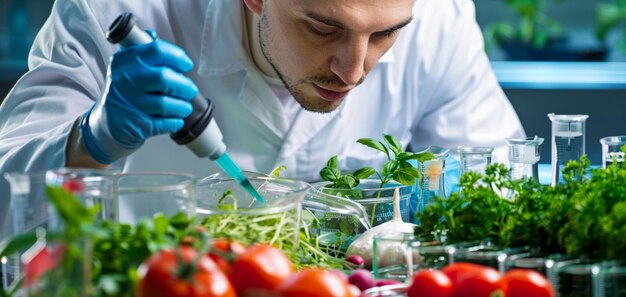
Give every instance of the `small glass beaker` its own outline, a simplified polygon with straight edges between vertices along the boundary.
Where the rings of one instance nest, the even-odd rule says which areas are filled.
[[[115,219],[117,215],[114,207],[115,203],[112,194],[114,182],[114,172],[98,170],[61,168],[55,170],[31,172],[17,172],[5,173],[4,175],[10,186],[9,209],[8,215],[2,220],[0,239],[0,248],[13,236],[33,231],[38,228],[57,231],[62,229],[61,221],[52,205],[49,201],[46,192],[47,186],[53,186],[62,187],[71,192],[83,203],[87,206],[100,205],[100,211],[97,215],[97,219]],[[10,286],[23,275],[20,259],[22,253],[15,253],[1,259],[2,284],[5,289]]]
[[[484,175],[486,167],[491,164],[492,157],[493,147],[470,147],[460,146],[456,149],[460,156],[461,176],[470,171],[478,172]]]
[[[432,246],[440,246],[440,242],[421,237],[417,237],[411,233],[394,233],[392,234],[385,234],[374,236],[373,240],[372,261],[372,268],[375,278],[380,279],[399,280],[403,281],[408,279],[418,270],[425,268],[419,249]]]
[[[563,183],[562,171],[568,161],[573,160],[578,161],[585,153],[585,139],[586,131],[585,126],[588,115],[557,115],[551,112],[548,116],[552,123],[551,149],[552,179],[551,185],[554,186],[558,183]]]
[[[506,248],[494,245],[488,242],[486,244],[460,249],[455,255],[455,261],[460,262],[467,262],[491,267],[500,271],[501,272],[505,272],[507,268],[506,263],[507,259],[514,255],[520,256],[521,255],[530,255],[531,251],[529,247],[524,247]]]
[[[364,291],[358,296],[361,297],[406,297],[408,293],[409,285],[408,283],[404,283],[400,284],[396,284],[388,285],[377,287],[373,287]]]
[[[404,222],[410,222],[410,199],[416,188],[415,184],[408,185],[404,185],[394,182],[389,183],[380,188],[380,180],[374,179],[364,179],[353,189],[343,189],[324,187],[330,183],[322,182],[313,184],[313,187],[324,193],[350,199],[362,205],[368,214],[370,221],[372,227],[379,225],[392,219],[393,217],[393,193],[397,187],[400,192],[400,207],[401,217]]]
[[[129,172],[118,175],[115,190],[115,199],[119,205],[119,221],[123,223],[134,224],[138,222],[141,218],[148,218],[152,217],[157,213],[161,213],[167,216],[172,216],[178,213],[183,213],[189,217],[195,215],[195,177],[189,174],[166,172]]]
[[[446,198],[447,196],[445,188],[445,161],[449,154],[450,149],[436,146],[430,146],[427,151],[435,155],[435,159],[429,160],[418,165],[422,174],[422,181],[419,190],[419,194],[417,202],[417,207],[413,207],[410,209],[416,209],[416,212],[421,212],[427,204],[428,205],[433,197],[437,197]]]
[[[610,164],[617,163],[620,167],[623,166],[626,154],[622,149],[623,146],[626,145],[626,136],[610,136],[599,139],[602,146],[602,164],[603,168],[607,168]]]
[[[540,159],[540,153],[539,146],[543,143],[544,139],[536,136],[519,139],[509,138],[505,140],[509,147],[509,159],[511,171],[511,178],[514,180],[525,178],[531,178],[538,181],[538,162]]]
[[[54,296],[81,297],[88,297],[91,291],[92,260],[93,244],[91,240],[78,238],[71,242],[60,240],[46,240],[45,229],[37,229],[37,242],[25,251],[21,257],[21,263],[25,274],[21,284],[21,296],[29,297]]]
[[[246,244],[257,242],[266,243],[281,249],[294,251],[298,249],[302,200],[311,186],[305,182],[291,179],[267,177],[252,173],[244,173],[252,185],[265,200],[265,202],[260,202],[253,197],[231,177],[220,173],[205,178],[197,183],[197,204],[196,213],[207,232],[216,238],[231,238]]]
[[[303,222],[313,236],[317,236],[320,243],[327,253],[336,256],[341,256],[356,237],[371,228],[369,217],[364,207],[351,199],[325,193],[312,187],[308,192],[303,202]],[[308,212],[314,217],[310,220],[306,220]]]

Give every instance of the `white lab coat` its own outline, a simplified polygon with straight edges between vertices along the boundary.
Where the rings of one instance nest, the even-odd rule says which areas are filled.
[[[275,166],[286,165],[284,175],[309,181],[319,179],[319,171],[331,156],[338,155],[341,168],[353,169],[367,165],[381,166],[386,157],[355,142],[359,137],[380,138],[382,133],[394,134],[405,146],[418,147],[436,145],[453,148],[459,145],[495,146],[500,157],[506,154],[505,137],[524,137],[522,127],[512,107],[499,86],[483,50],[483,39],[475,19],[473,2],[469,0],[416,0],[413,22],[402,30],[396,43],[371,71],[363,84],[352,91],[341,106],[333,113],[323,114],[300,111],[292,126],[288,125],[282,106],[250,59],[243,41],[243,1],[225,0],[169,1],[165,0],[65,0],[56,2],[51,15],[38,35],[30,54],[29,72],[22,77],[0,107],[0,172],[37,170],[60,167],[65,163],[65,147],[71,127],[77,117],[86,112],[102,94],[105,84],[105,74],[110,57],[119,48],[106,42],[105,33],[116,16],[125,11],[133,12],[139,19],[141,27],[154,29],[160,37],[183,47],[196,64],[190,75],[203,94],[212,100],[216,107],[215,118],[222,131],[228,153],[243,170],[268,172]],[[187,172],[202,178],[219,170],[210,160],[200,160],[185,147],[177,145],[165,135],[151,139],[138,151],[113,165],[125,171],[154,170]],[[6,201],[6,186],[0,186],[0,200]]]

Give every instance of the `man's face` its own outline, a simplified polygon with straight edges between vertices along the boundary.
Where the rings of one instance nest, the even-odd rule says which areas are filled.
[[[350,90],[362,83],[366,75],[380,58],[393,44],[399,33],[399,29],[410,22],[412,18],[412,8],[415,0],[265,0],[258,33],[260,38],[262,52],[294,97],[305,109],[316,112],[329,112],[337,108]]]

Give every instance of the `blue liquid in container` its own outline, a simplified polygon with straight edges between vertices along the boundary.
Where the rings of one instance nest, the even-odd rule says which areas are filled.
[[[220,157],[215,160],[216,163],[229,175],[234,179],[251,195],[259,202],[265,202],[265,201],[251,184],[247,178],[243,174],[239,167],[234,163],[226,151]]]

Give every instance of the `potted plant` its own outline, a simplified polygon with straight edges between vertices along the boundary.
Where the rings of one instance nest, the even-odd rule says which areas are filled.
[[[488,25],[485,29],[485,37],[495,43],[506,55],[508,60],[527,61],[600,61],[605,60],[607,51],[604,45],[588,47],[575,47],[569,44],[568,37],[557,20],[550,18],[546,12],[548,0],[503,0],[506,6],[515,13],[518,19],[518,23],[502,22]],[[558,4],[564,0],[554,0]]]

